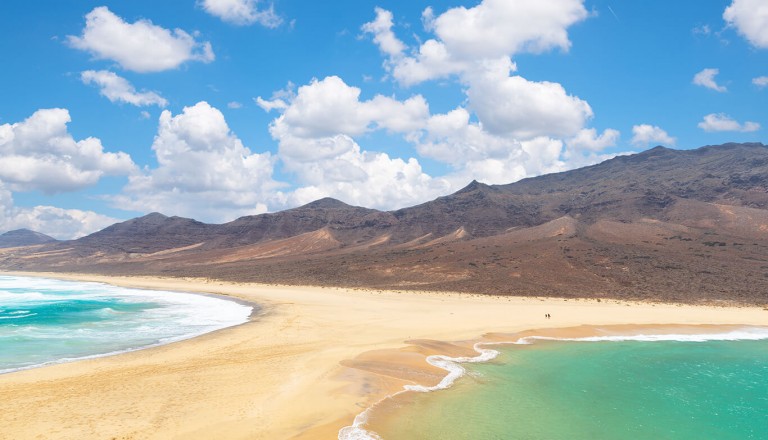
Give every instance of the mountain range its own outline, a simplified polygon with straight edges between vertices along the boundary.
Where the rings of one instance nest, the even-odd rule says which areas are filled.
[[[474,181],[458,192],[419,205],[390,212],[352,206],[329,197],[286,211],[245,217],[221,225],[154,213],[117,224],[77,240],[58,242],[15,241],[17,247],[0,248],[0,270],[51,271],[203,277],[239,281],[415,290],[444,290],[509,295],[612,298],[687,302],[768,304],[768,146],[756,143],[708,146],[693,150],[675,150],[659,147],[634,155],[620,156],[590,167],[525,179],[508,185],[487,185]]]

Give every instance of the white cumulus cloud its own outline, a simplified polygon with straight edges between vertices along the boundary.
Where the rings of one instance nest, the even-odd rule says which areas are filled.
[[[537,0],[522,0],[511,2],[507,0],[483,0],[480,4],[472,8],[458,7],[450,9],[434,19],[431,25],[439,39],[444,42],[451,52],[463,58],[491,58],[523,52],[538,53],[555,48],[568,50],[571,44],[568,37],[567,28],[574,24],[587,18],[588,14],[581,0],[551,0],[544,2]]]
[[[86,24],[81,36],[68,36],[68,42],[72,47],[89,52],[96,58],[117,61],[124,69],[140,72],[157,72],[176,68],[188,61],[199,61],[207,63],[214,60],[215,56],[209,42],[199,42],[191,35],[185,31],[177,28],[172,31],[156,25],[144,18],[133,23],[128,23],[105,7],[101,6],[94,9],[86,15]]]
[[[434,159],[451,165],[458,170],[471,162],[482,162],[490,159],[495,160],[520,159],[522,149],[519,141],[506,137],[493,135],[484,130],[480,124],[471,121],[471,114],[465,108],[459,107],[449,112],[431,116],[420,138],[414,139],[418,151],[422,156]]]
[[[508,183],[525,177],[567,169],[568,165],[559,160],[563,150],[563,141],[541,134],[555,132],[575,135],[589,112],[586,104],[565,94],[559,86],[552,86],[553,114],[537,108],[547,106],[543,103],[520,99],[533,109],[531,118],[544,118],[551,127],[538,126],[513,134],[514,129],[500,128],[498,133],[487,129],[487,125],[473,120],[472,113],[466,107],[459,107],[444,114],[430,114],[426,101],[419,94],[404,100],[379,95],[367,100],[360,99],[360,89],[348,85],[339,77],[327,77],[298,88],[294,97],[280,105],[281,114],[272,122],[270,132],[279,144],[279,156],[286,170],[295,174],[302,186],[289,195],[289,200],[306,202],[310,197],[331,196],[353,203],[388,209],[415,204],[460,188],[473,179],[489,183]],[[420,155],[448,164],[453,170],[442,176],[431,176],[425,173],[416,158],[398,158],[362,148],[356,139],[377,131],[384,131],[402,138],[412,145]],[[567,117],[569,110],[577,112],[575,122]],[[606,131],[601,139],[612,137],[611,132]],[[501,93],[491,89],[488,94]]]
[[[374,41],[386,57],[384,66],[400,84],[408,86],[435,79],[455,76],[462,85],[467,97],[466,104],[447,113],[431,115],[418,129],[405,135],[421,155],[450,165],[455,169],[445,178],[454,183],[475,179],[488,183],[507,183],[544,172],[560,171],[569,167],[560,159],[565,152],[562,139],[575,137],[594,113],[586,101],[569,94],[561,84],[548,81],[531,81],[516,73],[517,67],[510,56],[523,52],[536,53],[557,48],[568,51],[570,44],[566,29],[588,16],[581,0],[557,0],[546,2],[527,0],[513,2],[494,0],[485,0],[473,8],[458,7],[436,16],[431,8],[425,9],[421,17],[426,30],[436,34],[413,50],[404,49],[392,30],[393,18],[391,12],[376,8],[376,20],[363,25],[363,30],[374,36]],[[570,155],[573,161],[585,162],[580,151]]]
[[[322,139],[306,141],[305,147],[316,146],[324,148],[317,144],[329,143],[325,147],[324,154],[320,154],[313,158],[283,154],[283,147],[281,142],[281,158],[289,171],[295,172],[299,180],[299,187],[289,195],[289,205],[303,204],[327,196],[334,197],[351,204],[382,209],[395,209],[420,203],[445,194],[454,189],[447,180],[431,177],[423,171],[417,159],[413,158],[403,159],[390,157],[387,153],[364,151],[352,138],[342,135]]]
[[[614,129],[605,129],[602,134],[598,135],[597,130],[593,128],[580,130],[573,138],[569,139],[567,143],[569,148],[578,151],[589,151],[598,152],[606,149],[607,148],[615,146],[620,136],[620,132]]]
[[[273,4],[266,8],[260,9],[258,6],[259,0],[203,0],[198,4],[208,13],[221,19],[226,22],[236,25],[242,26],[257,23],[269,28],[275,28],[281,25],[283,20],[280,16],[275,13]]]
[[[374,20],[362,25],[362,34],[370,36],[385,58],[384,67],[398,83],[407,86],[439,78],[454,77],[461,85],[467,100],[447,113],[431,114],[427,101],[419,94],[403,99],[380,95],[363,98],[362,91],[333,76],[313,81],[289,93],[275,93],[270,100],[259,97],[254,100],[262,109],[279,113],[270,126],[270,133],[280,146],[278,156],[286,171],[298,177],[300,187],[287,194],[289,201],[305,201],[329,195],[354,203],[383,208],[394,208],[421,202],[461,187],[474,178],[487,183],[508,183],[527,177],[593,163],[608,155],[601,152],[615,145],[620,133],[609,128],[600,134],[584,125],[594,116],[589,103],[567,92],[561,84],[549,81],[531,81],[518,73],[512,55],[570,48],[568,29],[589,15],[581,0],[521,1],[483,0],[473,8],[453,8],[438,16],[430,7],[421,14],[424,27],[435,36],[412,48],[396,36],[392,12],[376,7]],[[420,156],[447,164],[451,169],[441,176],[431,176],[423,171],[417,158],[400,158],[367,149],[360,145],[373,134],[383,132],[411,145]]]
[[[723,14],[724,20],[731,26],[735,27],[739,33],[743,36],[754,46],[758,48],[768,48],[768,4],[763,0],[733,0],[730,6],[726,8]]]
[[[508,74],[512,66],[500,63],[496,67],[483,69],[478,73],[468,74],[469,86],[467,93],[470,105],[482,122],[485,129],[492,133],[506,135],[523,140],[542,136],[567,137],[575,135],[594,114],[587,102],[568,94],[560,84],[546,81],[538,82],[530,81],[520,76]]]
[[[206,221],[228,221],[240,216],[266,212],[270,204],[277,205],[281,203],[280,184],[272,179],[275,158],[269,153],[254,153],[231,131],[222,113],[204,101],[185,108],[176,117],[168,110],[163,111],[159,119],[158,131],[152,146],[158,163],[157,167],[132,176],[121,195],[113,197],[113,203],[121,208],[147,212],[158,211],[168,214],[192,217]]]
[[[381,51],[391,57],[399,57],[406,48],[405,44],[397,38],[392,30],[393,22],[393,15],[390,11],[377,7],[375,9],[376,15],[376,19],[363,25],[362,29],[365,33],[369,33],[373,35],[374,41],[379,47]]]
[[[270,132],[279,144],[279,156],[286,170],[294,174],[299,182],[299,187],[289,195],[288,204],[305,203],[315,198],[326,196],[336,197],[348,203],[387,209],[392,209],[425,201],[444,193],[449,187],[446,181],[433,178],[425,173],[416,159],[394,158],[385,153],[363,150],[354,138],[378,130],[382,130],[403,135],[421,129],[429,117],[429,109],[423,97],[416,95],[404,100],[378,95],[368,100],[360,99],[361,89],[346,84],[340,77],[331,76],[299,87],[294,97],[283,95],[286,100],[263,101],[259,104],[267,110],[277,109],[282,113],[271,123]]]
[[[632,127],[633,136],[631,143],[636,146],[641,147],[649,146],[650,144],[655,143],[668,146],[674,146],[676,142],[675,138],[670,136],[666,131],[657,126],[653,126],[648,124],[640,124]]]
[[[589,16],[581,0],[521,1],[484,0],[473,8],[457,7],[437,16],[430,7],[421,14],[426,29],[435,33],[435,38],[429,39],[412,51],[402,50],[400,41],[392,32],[392,14],[377,7],[375,20],[362,26],[364,30],[374,35],[374,41],[388,58],[384,65],[397,81],[406,86],[454,75],[462,84],[467,97],[466,107],[445,115],[432,115],[431,127],[423,127],[421,133],[428,132],[427,136],[413,137],[420,153],[456,165],[471,156],[481,160],[500,160],[495,152],[506,149],[519,151],[522,143],[539,138],[569,138],[575,136],[594,115],[588,102],[568,93],[560,83],[546,81],[531,81],[516,73],[517,67],[510,56],[525,52],[537,53],[557,48],[568,51],[570,44],[567,28]],[[462,128],[453,130],[453,139],[441,134],[433,128],[442,123],[455,123]],[[450,150],[463,152],[451,155]],[[476,118],[477,122],[467,122]]]
[[[459,107],[447,113],[432,116],[420,138],[414,140],[417,150],[422,156],[434,159],[451,165],[454,170],[444,177],[457,189],[473,179],[490,184],[510,183],[525,177],[563,170],[566,166],[560,160],[563,145],[562,141],[542,136],[524,141],[519,141],[509,137],[495,135],[484,130],[481,125],[470,120],[470,114],[466,109]]]
[[[392,71],[393,76],[403,85],[410,86],[434,79],[443,78],[466,71],[472,66],[472,62],[454,57],[443,43],[430,39],[421,45],[416,56],[398,58],[389,60],[387,65]]]
[[[104,175],[127,175],[135,171],[136,167],[128,154],[121,152],[105,152],[100,140],[92,137],[76,141],[68,131],[67,125],[71,120],[68,109],[40,109],[22,122],[0,125],[0,160],[3,165],[0,169],[0,182],[4,182],[6,187],[13,191],[25,191],[38,190],[50,193],[77,190],[94,184]]]
[[[0,233],[23,228],[43,233],[58,239],[75,239],[102,229],[119,221],[113,218],[90,211],[86,211],[75,209],[65,209],[57,207],[40,205],[29,208],[16,206],[11,193],[0,181]]]
[[[414,56],[400,56],[403,50],[392,50],[398,40],[391,32],[391,13],[377,9],[377,19],[363,27],[373,29],[375,40],[383,52],[393,57],[390,62],[394,77],[404,85],[412,85],[423,81],[460,73],[479,61],[496,59],[520,53],[538,53],[557,48],[567,51],[571,45],[567,31],[570,26],[587,18],[589,14],[583,4],[583,0],[551,0],[544,2],[537,0],[522,0],[511,2],[507,0],[484,0],[473,8],[460,7],[452,8],[437,17],[429,7],[423,14],[425,28],[435,34],[435,38],[425,41]]]
[[[706,68],[696,74],[693,79],[692,83],[706,88],[720,92],[726,92],[727,88],[718,84],[714,78],[719,74],[719,69],[711,68]]]
[[[271,131],[275,137],[293,136],[304,138],[324,137],[339,134],[356,136],[377,128],[381,128],[398,132],[407,132],[420,128],[426,120],[429,114],[428,105],[422,96],[416,95],[404,101],[381,95],[377,95],[368,101],[360,100],[361,89],[346,84],[342,79],[336,76],[331,76],[320,80],[313,80],[310,84],[300,87],[289,105],[287,103],[267,105],[266,101],[258,102],[263,108],[282,109],[284,113],[272,123]]]
[[[755,122],[748,121],[742,124],[733,119],[729,116],[723,113],[704,115],[703,121],[698,124],[698,127],[705,131],[710,132],[737,131],[735,132],[753,132],[760,129],[760,124]]]
[[[112,102],[122,102],[138,106],[145,106],[156,105],[162,107],[167,106],[168,102],[165,98],[154,92],[137,92],[133,85],[125,79],[112,72],[103,70],[100,71],[88,70],[81,73],[81,81],[86,84],[93,84],[100,88],[100,94],[108,99]]]

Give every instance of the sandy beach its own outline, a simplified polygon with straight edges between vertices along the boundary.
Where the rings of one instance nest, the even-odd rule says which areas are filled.
[[[614,331],[633,332],[646,325],[662,330],[669,325],[768,325],[768,311],[758,307],[709,307],[601,301],[498,297],[430,292],[417,293],[225,283],[211,280],[47,274],[23,274],[102,282],[128,287],[219,294],[258,304],[262,310],[248,323],[181,342],[124,354],[0,375],[0,439],[247,439],[336,438],[339,429],[352,423],[355,416],[376,401],[407,384],[433,384],[439,381],[443,372],[424,363],[425,354],[472,354],[471,343],[477,340],[502,340],[509,334],[538,329],[561,329],[589,333],[592,328],[571,329],[580,326],[617,326]],[[460,341],[452,345],[441,341]],[[704,331],[718,330],[707,326]]]

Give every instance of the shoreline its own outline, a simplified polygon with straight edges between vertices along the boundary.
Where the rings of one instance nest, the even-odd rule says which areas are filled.
[[[243,322],[206,331],[202,333],[198,332],[180,335],[164,337],[157,341],[149,344],[132,346],[105,352],[96,353],[72,357],[66,357],[45,361],[41,363],[12,368],[0,369],[0,375],[12,373],[55,365],[105,357],[114,356],[180,342],[229,328],[239,326],[251,321],[259,315],[261,308],[258,304],[229,296],[206,293],[200,293],[172,291],[161,291],[120,286],[112,286],[105,282],[83,281],[82,284],[94,284],[121,288],[131,292],[138,291],[144,291],[150,293],[163,294],[167,293],[193,295],[216,299],[240,305],[250,309],[249,314]],[[70,279],[36,276],[18,273],[0,272],[0,276],[9,276],[21,278],[35,278],[43,280],[71,282],[78,283],[82,281]]]
[[[528,330],[512,334],[489,333],[478,339],[470,341],[440,342],[440,349],[423,341],[412,341],[412,347],[361,354],[367,360],[351,360],[343,364],[356,368],[367,369],[372,357],[379,358],[379,362],[399,363],[407,368],[397,372],[398,376],[405,380],[417,371],[427,374],[430,367],[437,367],[445,373],[437,384],[431,385],[418,384],[406,385],[373,403],[355,417],[354,421],[340,430],[338,438],[342,440],[380,440],[376,427],[393,425],[392,414],[408,404],[414,397],[413,393],[430,393],[449,389],[466,374],[465,364],[492,362],[501,353],[500,348],[514,346],[521,347],[551,342],[580,342],[584,343],[633,341],[645,343],[667,341],[690,342],[768,340],[768,326],[746,325],[688,325],[670,324],[666,325],[624,325],[598,326],[584,325],[577,327]],[[426,349],[423,353],[425,364],[420,365],[403,358],[393,361],[414,346]],[[467,344],[471,344],[471,355]]]
[[[27,370],[0,375],[0,421],[8,438],[92,438],[337,438],[340,429],[351,424],[357,414],[404,385],[439,383],[445,372],[425,363],[426,356],[435,354],[470,353],[471,342],[538,329],[539,333],[589,324],[594,328],[623,324],[628,329],[672,324],[768,326],[768,311],[758,307],[716,307],[587,300],[498,297],[436,292],[412,293],[373,290],[245,284],[210,280],[149,277],[114,277],[79,274],[7,272],[12,275],[99,282],[126,287],[194,293],[210,293],[258,305],[258,319],[190,339],[118,355]],[[386,357],[394,351],[404,353],[393,362]],[[546,321],[544,313],[551,313],[553,318]]]

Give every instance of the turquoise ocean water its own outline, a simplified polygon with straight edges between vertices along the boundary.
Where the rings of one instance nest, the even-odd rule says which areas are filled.
[[[39,278],[0,276],[0,374],[37,366],[111,354],[177,341],[246,322],[252,311],[252,307],[220,298],[193,294],[122,288],[98,283],[85,283]]]
[[[461,364],[466,373],[448,389],[401,394],[387,409],[369,413],[363,429],[342,431],[339,438],[428,439],[485,439],[568,440],[641,439],[695,440],[702,439],[768,439],[768,338],[768,329],[754,328],[721,338],[740,337],[753,340],[707,340],[703,337],[689,337],[698,340],[634,341],[537,341],[531,345],[494,346],[500,354],[490,362]]]

